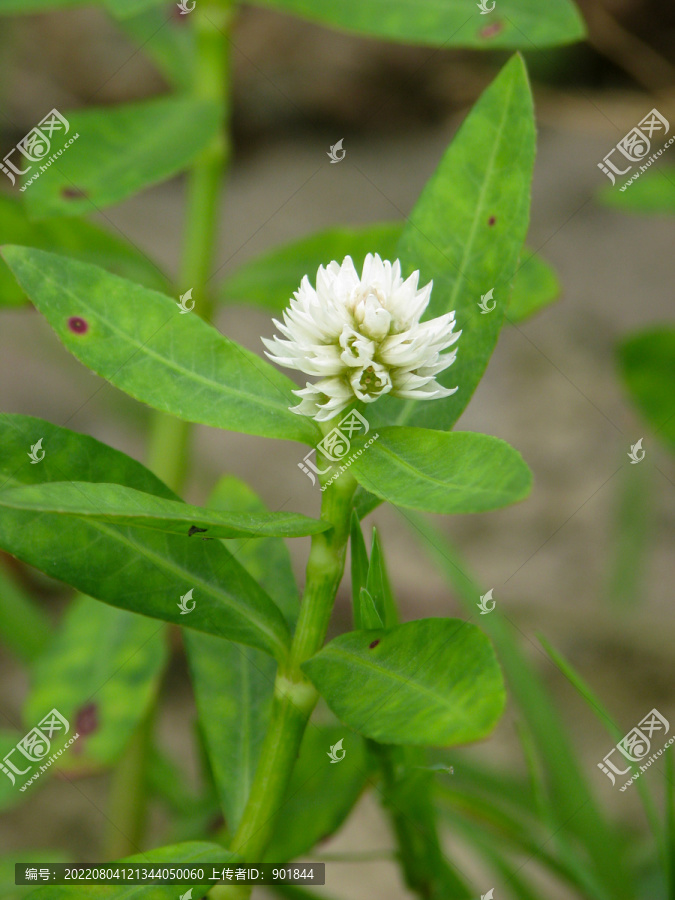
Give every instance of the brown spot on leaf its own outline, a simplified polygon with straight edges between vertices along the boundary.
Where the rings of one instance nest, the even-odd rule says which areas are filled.
[[[84,334],[88,329],[88,324],[86,320],[80,317],[75,316],[68,319],[68,326],[71,331],[77,334]]]
[[[79,733],[82,738],[97,730],[99,726],[97,705],[94,703],[89,703],[79,709],[76,714],[75,721],[74,730]]]
[[[377,646],[380,642],[380,641],[381,640],[377,639],[370,643],[369,648],[370,649],[372,649]]]
[[[88,192],[82,189],[78,188],[74,186],[64,187],[61,190],[61,196],[66,199],[71,199],[88,198]]]
[[[496,21],[489,24],[480,30],[479,37],[484,39],[488,39],[493,37],[500,33],[504,28],[504,23],[500,21]]]
[[[207,826],[207,833],[211,834],[220,831],[226,823],[222,813],[218,813],[212,817]]]
[[[494,215],[489,217],[488,224],[489,226],[493,226],[496,222],[496,218]]]
[[[192,525],[194,526],[191,526],[188,532],[188,536],[191,536],[197,533],[202,533],[207,531],[208,529],[204,528],[200,528],[196,526]]]

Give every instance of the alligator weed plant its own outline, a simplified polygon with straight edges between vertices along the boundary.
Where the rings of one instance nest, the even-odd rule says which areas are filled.
[[[470,619],[426,618],[401,623],[380,537],[374,532],[369,553],[360,522],[382,502],[407,510],[446,515],[489,511],[524,499],[531,488],[531,473],[517,451],[496,437],[452,430],[484,372],[504,323],[516,323],[555,298],[556,282],[546,263],[525,249],[535,138],[531,93],[521,56],[512,56],[469,112],[405,222],[334,228],[274,250],[216,283],[214,245],[221,184],[229,159],[229,50],[236,9],[227,2],[201,0],[180,6],[187,19],[180,28],[156,2],[103,4],[153,58],[175,90],[165,97],[119,107],[56,113],[21,146],[27,151],[7,172],[18,193],[0,196],[2,305],[34,304],[69,352],[108,382],[154,410],[146,466],[111,447],[56,423],[21,415],[1,416],[0,548],[77,591],[55,637],[12,579],[2,574],[13,647],[31,666],[23,727],[3,731],[0,804],[6,808],[39,791],[53,771],[38,765],[49,751],[68,779],[113,770],[102,858],[167,864],[241,866],[297,860],[340,826],[366,787],[374,789],[391,821],[404,880],[421,898],[472,897],[476,890],[441,851],[426,749],[468,744],[488,736],[501,715],[506,697],[500,667],[488,638]],[[386,39],[473,47],[565,44],[584,32],[572,4],[558,0],[533,20],[525,2],[502,0],[510,15],[488,33],[479,10],[436,9],[419,18],[414,4],[402,2],[384,23],[375,4],[279,2],[268,4]],[[280,478],[316,486],[317,516],[266,509],[252,487],[224,474],[204,506],[189,505],[179,497],[189,465],[190,422],[298,445],[298,464]],[[142,252],[82,218],[183,170],[188,170],[185,245],[179,279],[174,285]],[[204,790],[196,795],[157,744],[156,717],[168,628],[180,627],[198,708]],[[211,324],[216,304],[256,304],[272,313],[258,352],[242,347]],[[151,887],[40,885],[30,896],[52,900],[88,895],[175,900],[178,885],[155,883]],[[327,628],[350,548],[354,629],[326,642]],[[146,798],[153,795],[171,811],[172,831],[165,846],[151,848],[145,838]],[[184,897],[246,898],[253,886],[188,877]],[[285,539],[312,536],[302,597],[294,585]],[[26,728],[43,737],[23,756],[16,752]],[[26,0],[20,12],[68,4]],[[37,160],[54,151],[53,163],[37,174]],[[69,131],[78,138],[58,152]],[[20,10],[4,1],[0,14]]]

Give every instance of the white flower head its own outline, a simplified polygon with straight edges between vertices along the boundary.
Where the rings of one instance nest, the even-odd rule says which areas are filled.
[[[457,341],[462,332],[454,332],[455,316],[454,311],[420,324],[420,318],[428,305],[433,283],[418,289],[419,270],[403,280],[399,261],[383,261],[378,254],[367,254],[360,278],[350,257],[318,269],[315,289],[306,275],[283,315],[283,323],[273,320],[284,338],[263,339],[268,357],[279,364],[319,378],[316,382],[294,392],[303,400],[293,411],[323,421],[331,419],[355,400],[370,403],[387,394],[398,398],[431,399],[449,396],[457,390],[444,388],[434,378],[454,362],[456,351],[442,353]]]

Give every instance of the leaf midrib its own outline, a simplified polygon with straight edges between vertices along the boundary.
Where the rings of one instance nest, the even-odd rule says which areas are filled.
[[[165,533],[184,533],[168,531],[159,525],[148,525],[145,520],[187,524],[197,522],[216,528],[230,528],[235,532],[240,532],[223,539],[235,539],[241,537],[281,537],[304,536],[314,533],[320,533],[320,529],[296,535],[279,533],[278,528],[292,529],[297,518],[301,527],[305,517],[299,513],[281,511],[277,513],[257,514],[265,517],[265,521],[260,521],[257,528],[236,518],[255,515],[254,513],[240,513],[232,512],[233,520],[227,521],[224,514],[220,517],[217,510],[210,510],[149,494],[155,500],[159,500],[173,505],[171,509],[148,512],[140,509],[136,512],[117,508],[113,510],[102,511],[97,508],[86,509],[71,505],[49,506],[48,501],[22,502],[12,502],[4,496],[5,491],[0,491],[0,507],[105,521],[109,521],[113,524],[122,524]],[[328,525],[306,516],[308,520],[327,531]],[[271,532],[263,529],[268,527],[276,530]],[[185,514],[181,515],[181,507],[185,507]],[[20,488],[30,486],[21,483]],[[205,515],[199,516],[202,511]]]
[[[112,331],[114,335],[120,337],[132,346],[163,363],[169,368],[211,388],[215,388],[224,393],[234,395],[267,407],[277,413],[279,412],[286,413],[289,409],[281,404],[275,404],[266,397],[261,398],[258,394],[248,393],[221,382],[214,381],[201,374],[186,368],[153,350],[147,343],[142,343],[127,333],[118,329],[107,317],[68,287],[60,284],[47,272],[42,271],[33,261],[30,257],[24,257],[24,262],[38,272],[39,276],[82,305]],[[237,348],[246,362],[255,365],[249,357],[256,356],[243,348]],[[96,367],[85,364],[102,377],[109,380],[107,375],[103,375]],[[236,348],[236,343],[220,335],[225,342]],[[171,320],[167,319],[161,327],[154,332],[150,339]],[[78,355],[61,338],[63,342],[73,354]],[[132,391],[127,390],[132,396],[136,396]],[[269,383],[276,387],[271,379]],[[32,301],[38,305],[38,301]],[[152,293],[158,292],[148,290]],[[212,339],[216,336],[210,335]],[[258,370],[259,374],[263,374]]]
[[[450,0],[450,4],[447,0],[408,0],[404,5],[399,0],[398,8],[405,11],[405,7],[414,9],[417,13],[422,6],[422,12],[430,12],[444,14],[450,13],[454,15],[462,12],[466,13],[466,6],[463,0]],[[525,23],[534,26],[540,23],[535,9],[516,9],[507,10],[511,15],[520,14],[524,17],[520,22],[520,27],[525,27]],[[571,9],[559,5],[553,9],[555,13],[567,13],[567,19],[561,16],[555,22],[563,21],[571,26],[574,21]],[[368,0],[372,4],[377,4],[391,11],[392,7],[391,0]],[[257,2],[267,3],[276,7],[284,5],[277,0],[257,0]],[[307,4],[301,4],[306,8]]]
[[[226,607],[232,610],[240,617],[248,620],[270,640],[272,644],[283,652],[287,648],[281,640],[265,623],[259,620],[259,615],[255,607],[239,607],[228,593],[221,593],[208,582],[191,570],[187,570],[172,560],[158,555],[146,547],[137,543],[121,532],[118,528],[107,526],[103,523],[87,518],[85,523],[98,531],[132,548],[141,556],[154,563],[160,571],[164,569],[173,574],[196,586],[203,588],[209,596],[217,600],[221,600]],[[17,479],[10,479],[14,485],[23,485]],[[244,611],[250,615],[244,615]],[[172,621],[163,619],[160,621]]]
[[[474,241],[479,219],[479,211],[483,212],[483,204],[488,183],[492,180],[498,148],[501,144],[506,126],[507,114],[511,107],[516,79],[512,77],[508,93],[508,100],[504,103],[502,116],[497,131],[497,138],[493,143],[492,150],[488,158],[488,164],[486,168],[486,176],[483,180],[479,193],[479,199],[476,204],[473,219],[469,233],[469,237],[465,244],[455,283],[449,295],[446,312],[451,310],[456,301],[467,264],[470,250]],[[407,400],[395,423],[400,425],[405,423],[409,417],[414,401]]]
[[[100,154],[81,182],[86,184],[89,176],[98,176],[97,186],[104,185],[107,179],[119,178],[120,174],[127,176],[127,180],[122,182],[122,187],[126,187],[131,162],[147,172],[147,167],[143,165],[154,150],[161,149],[175,137],[176,126],[180,124],[194,126],[194,108],[191,115],[189,107],[194,101],[190,100],[189,104],[178,98],[171,98],[170,103],[165,100],[155,101],[158,105],[150,109],[150,113],[158,110],[162,115],[158,117],[161,121],[153,123],[149,140],[142,144],[137,143],[130,146],[128,141],[123,142],[125,153],[125,164],[122,164],[118,155],[119,145],[110,144],[106,146],[114,151],[111,155],[105,151]],[[86,134],[87,118],[98,119],[98,110],[84,110],[81,115],[75,118],[73,129],[81,127]],[[217,112],[217,105],[200,100],[199,116],[200,126],[206,131],[203,115],[213,109]],[[173,169],[181,163],[176,163],[175,156],[171,158],[171,165],[165,165],[162,172],[168,168]],[[161,178],[160,172],[152,183]],[[107,167],[102,166],[104,161],[108,161]],[[84,128],[79,121],[84,118]],[[55,191],[54,200],[59,198]],[[214,118],[217,125],[217,114]],[[168,115],[164,109],[169,109]]]
[[[326,656],[331,655],[341,656],[351,662],[356,661],[361,664],[364,668],[373,670],[384,678],[388,677],[409,687],[412,686],[421,694],[429,697],[439,704],[452,710],[457,707],[456,700],[454,703],[447,699],[442,694],[437,694],[416,680],[414,676],[407,678],[382,665],[358,655],[354,652],[337,647],[331,647]]]
[[[384,444],[378,446],[378,452],[390,453],[389,454],[400,468],[407,469],[416,475],[418,479],[427,480],[446,490],[450,488],[456,491],[465,491],[469,490],[474,494],[485,494],[491,496],[504,496],[508,497],[512,495],[505,491],[493,490],[472,486],[459,486],[455,483],[440,480],[423,472],[407,461],[404,457],[400,456]],[[370,490],[375,493],[374,489],[368,488]]]

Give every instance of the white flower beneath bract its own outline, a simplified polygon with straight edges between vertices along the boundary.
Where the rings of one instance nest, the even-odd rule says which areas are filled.
[[[318,269],[315,290],[306,275],[283,315],[283,323],[273,320],[284,338],[263,339],[268,357],[279,364],[320,378],[295,393],[303,400],[293,411],[323,421],[331,419],[355,400],[371,403],[387,393],[400,398],[433,399],[449,396],[457,390],[444,388],[434,378],[454,362],[457,352],[443,353],[457,341],[462,332],[454,332],[455,314],[451,312],[423,323],[419,321],[429,302],[433,282],[418,289],[419,270],[403,281],[400,262],[383,261],[379,255],[367,254],[360,278],[349,255],[341,264],[335,261]]]

